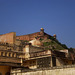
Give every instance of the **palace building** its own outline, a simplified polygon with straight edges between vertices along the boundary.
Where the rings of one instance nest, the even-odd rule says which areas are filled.
[[[56,34],[55,34],[52,36],[46,33],[45,34],[43,27],[42,29],[41,27],[40,32],[32,33],[33,34],[24,35],[16,36],[16,33],[14,32],[7,33],[2,35],[0,35],[0,75],[15,75],[17,74],[13,74],[13,70],[16,69],[20,68],[20,69],[24,68],[22,69],[32,69],[52,67],[57,66],[70,65],[75,64],[75,58],[74,54],[70,52],[67,48],[63,47],[63,45],[61,45],[58,41],[56,37]]]

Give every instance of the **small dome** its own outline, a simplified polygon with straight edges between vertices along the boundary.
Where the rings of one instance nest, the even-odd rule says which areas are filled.
[[[44,30],[42,27],[41,30]]]
[[[55,33],[53,36],[56,40],[56,36],[57,37]]]
[[[56,37],[56,34],[52,35],[55,37]]]

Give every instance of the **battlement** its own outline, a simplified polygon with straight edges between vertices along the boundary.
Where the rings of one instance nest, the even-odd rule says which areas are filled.
[[[45,33],[43,27],[42,29],[41,27],[40,32],[32,33],[33,34],[24,35],[16,36],[16,39],[25,40],[30,41],[34,39],[35,38],[40,38],[38,39],[42,38],[46,38],[46,39],[50,37],[51,36]]]

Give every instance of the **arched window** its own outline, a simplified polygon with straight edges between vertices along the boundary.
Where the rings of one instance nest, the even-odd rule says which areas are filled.
[[[5,53],[6,58],[7,57],[7,53]]]
[[[0,75],[2,75],[2,73],[0,73]]]
[[[1,53],[0,51],[0,55],[1,57]]]
[[[9,53],[9,57],[11,57],[11,53]]]
[[[1,52],[1,56],[3,56],[3,52]]]
[[[16,53],[14,53],[14,57],[16,57]]]
[[[4,75],[10,75],[10,72],[8,72]]]

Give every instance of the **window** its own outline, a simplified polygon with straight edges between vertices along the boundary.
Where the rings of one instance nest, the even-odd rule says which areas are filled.
[[[14,53],[13,52],[12,57],[14,57]]]
[[[35,61],[32,62],[35,63]]]
[[[9,57],[11,57],[11,53],[9,53]]]
[[[7,56],[7,53],[5,53],[5,56]]]
[[[53,66],[56,66],[56,58],[54,57],[52,57]]]
[[[3,52],[1,52],[1,56],[3,56]]]

